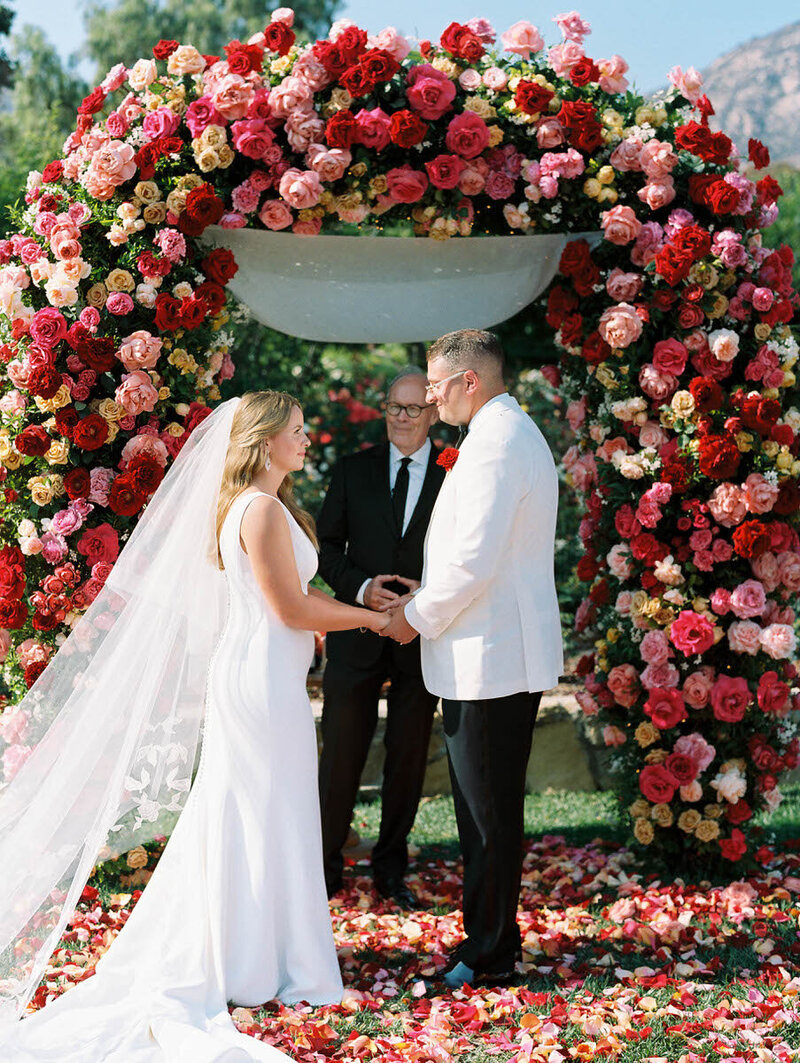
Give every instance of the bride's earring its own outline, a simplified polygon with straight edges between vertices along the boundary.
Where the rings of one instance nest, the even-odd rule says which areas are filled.
[[[267,451],[266,457],[264,465],[264,470],[269,471],[271,467],[271,461],[269,451]]]

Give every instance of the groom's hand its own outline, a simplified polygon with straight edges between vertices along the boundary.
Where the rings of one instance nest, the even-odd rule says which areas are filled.
[[[400,599],[398,594],[386,588],[384,584],[398,580],[399,576],[390,574],[374,576],[364,590],[364,603],[368,608],[378,611],[384,611],[392,607]]]
[[[398,608],[390,613],[391,619],[389,625],[379,634],[392,638],[401,645],[408,643],[418,636],[418,632],[407,621],[402,608]]]

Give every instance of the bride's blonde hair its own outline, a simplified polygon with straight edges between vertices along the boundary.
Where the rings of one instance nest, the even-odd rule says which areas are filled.
[[[235,498],[252,483],[254,477],[264,465],[266,454],[265,442],[288,426],[293,409],[303,410],[297,399],[284,392],[272,391],[249,392],[243,396],[234,413],[217,506],[216,525],[217,563],[220,569],[224,568],[219,546],[220,534],[225,519]],[[278,497],[288,509],[314,545],[318,546],[313,518],[299,504],[294,496],[291,476],[287,475],[279,487]]]

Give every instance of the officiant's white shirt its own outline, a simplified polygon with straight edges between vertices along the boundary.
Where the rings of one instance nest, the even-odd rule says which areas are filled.
[[[427,690],[449,700],[477,700],[551,689],[564,671],[561,631],[554,575],[554,548],[558,493],[558,479],[552,455],[540,430],[509,394],[490,399],[473,417],[455,465],[447,474],[432,515],[426,539],[422,587],[404,609],[407,620],[421,635],[421,663]]]

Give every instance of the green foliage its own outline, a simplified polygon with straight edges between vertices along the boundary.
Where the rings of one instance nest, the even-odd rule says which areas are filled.
[[[800,247],[800,170],[784,165],[771,168],[770,172],[783,189],[784,194],[778,201],[780,213],[776,222],[764,232],[764,243],[773,249],[787,243],[797,254]],[[793,271],[795,286],[800,286],[800,261],[797,261]]]
[[[193,0],[192,4],[181,0],[123,0],[110,4],[97,0],[88,0],[85,11],[86,39],[85,52],[97,65],[98,79],[119,61],[131,66],[138,58],[151,56],[152,47],[161,39],[172,39],[192,44],[205,54],[220,54],[225,44],[233,39],[245,40],[262,29],[269,20],[269,12],[280,5],[272,0],[266,4],[261,0]],[[295,30],[299,35],[318,36],[326,31],[338,6],[338,0],[300,0],[292,5],[295,12]]]
[[[4,49],[0,48],[0,90],[7,88],[12,84],[14,69],[13,64],[11,60]],[[14,15],[10,8],[0,4],[0,38],[7,37],[9,34]]]
[[[74,127],[76,110],[88,88],[62,62],[58,54],[40,29],[25,25],[12,39],[12,54],[15,71],[9,109],[0,113],[0,237],[15,229],[11,227],[8,209],[24,197],[27,173],[32,169],[41,170],[50,160],[61,156],[64,140]],[[0,84],[2,80],[2,56],[0,52]],[[2,33],[2,11],[0,7],[0,33]]]

